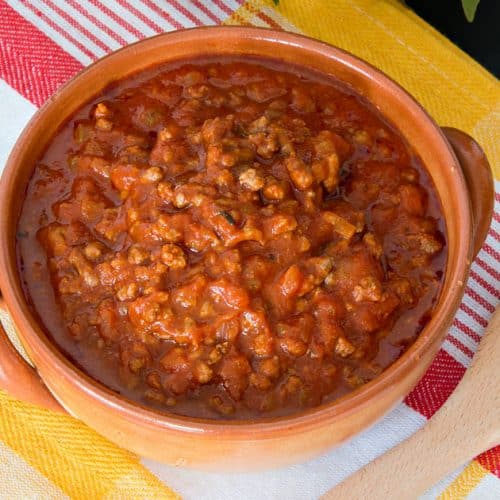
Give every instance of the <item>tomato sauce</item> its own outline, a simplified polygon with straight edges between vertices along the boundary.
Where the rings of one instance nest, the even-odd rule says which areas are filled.
[[[52,340],[87,374],[127,397],[160,410],[194,417],[242,419],[285,415],[334,400],[375,378],[413,343],[431,315],[439,294],[446,261],[445,228],[435,187],[420,160],[397,131],[366,100],[334,80],[269,60],[245,59],[192,61],[148,70],[116,84],[87,104],[62,127],[36,166],[26,194],[17,234],[19,265],[26,294]]]

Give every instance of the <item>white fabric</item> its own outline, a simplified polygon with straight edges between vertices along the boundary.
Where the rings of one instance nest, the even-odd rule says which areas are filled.
[[[2,172],[8,156],[14,144],[25,125],[36,110],[36,107],[22,96],[2,79],[0,79],[0,129],[2,132],[0,135],[0,175]]]
[[[144,465],[167,484],[180,493],[187,500],[231,500],[236,499],[259,500],[272,500],[276,499],[299,500],[316,498],[376,457],[413,433],[426,422],[426,418],[404,404],[401,404],[385,418],[373,427],[345,445],[323,456],[305,463],[285,468],[253,473],[207,473],[166,466],[147,459],[141,460]]]

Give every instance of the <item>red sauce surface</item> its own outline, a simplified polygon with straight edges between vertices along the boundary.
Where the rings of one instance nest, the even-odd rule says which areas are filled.
[[[256,59],[194,62],[153,69],[120,82],[84,107],[62,128],[36,166],[30,181],[18,227],[19,265],[26,293],[47,331],[66,354],[89,375],[130,398],[168,412],[208,418],[252,418],[285,415],[332,400],[372,380],[403,353],[427,323],[439,293],[446,259],[444,226],[434,186],[418,158],[392,126],[360,96],[322,76]]]

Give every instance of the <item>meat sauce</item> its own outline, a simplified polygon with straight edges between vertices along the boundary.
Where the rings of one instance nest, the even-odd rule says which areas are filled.
[[[205,418],[248,419],[286,415],[333,400],[374,379],[413,343],[432,314],[440,289],[446,261],[444,223],[434,185],[419,159],[396,130],[368,102],[334,80],[272,61],[248,58],[183,62],[149,70],[117,83],[80,110],[62,127],[36,166],[28,187],[17,232],[18,261],[26,295],[51,338],[76,365],[103,384],[131,399],[166,412]]]

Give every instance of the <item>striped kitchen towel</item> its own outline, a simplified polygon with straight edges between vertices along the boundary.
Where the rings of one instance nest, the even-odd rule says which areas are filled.
[[[139,39],[179,28],[222,23],[263,26],[303,33],[337,45],[371,62],[394,78],[423,104],[440,124],[458,127],[476,138],[488,154],[496,179],[495,215],[486,242],[474,262],[463,300],[444,344],[430,369],[418,385],[397,408],[377,425],[342,447],[310,462],[279,470],[247,474],[216,474],[196,472],[169,467],[134,455],[118,448],[75,419],[24,404],[0,392],[0,498],[13,499],[46,498],[177,498],[230,499],[234,498],[263,499],[270,498],[305,499],[316,498],[347,476],[420,428],[442,405],[460,380],[469,365],[490,317],[500,300],[500,156],[499,143],[500,90],[497,80],[399,2],[387,0],[281,0],[277,5],[271,0],[137,0],[0,0],[0,172],[16,138],[34,111],[62,84],[86,65],[110,52]],[[500,446],[486,452],[444,479],[426,494],[424,498],[500,498]],[[14,336],[8,317],[1,317]]]

